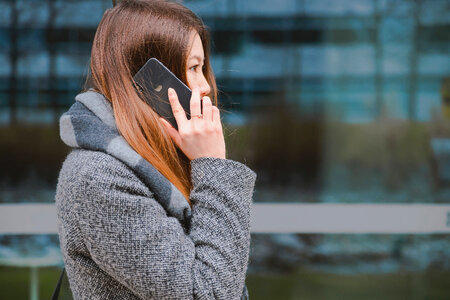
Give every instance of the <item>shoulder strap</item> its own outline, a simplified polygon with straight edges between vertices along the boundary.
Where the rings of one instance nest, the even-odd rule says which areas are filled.
[[[64,275],[65,271],[65,269],[64,267],[61,273],[56,286],[52,296],[51,299],[52,300],[57,300],[59,296],[60,289]]]

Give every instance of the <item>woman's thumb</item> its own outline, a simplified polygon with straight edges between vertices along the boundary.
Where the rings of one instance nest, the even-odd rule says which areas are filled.
[[[178,146],[179,146],[179,143],[180,139],[178,131],[166,120],[164,118],[160,117],[159,119],[162,123],[168,132],[171,137]]]

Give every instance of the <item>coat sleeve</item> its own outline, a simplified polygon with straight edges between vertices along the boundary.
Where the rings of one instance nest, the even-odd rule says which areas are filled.
[[[256,174],[243,164],[232,160],[204,157],[191,161],[191,174],[193,186],[190,197],[193,206],[190,231],[186,234],[177,219],[170,217],[149,191],[137,178],[132,171],[123,165],[122,168],[113,167],[111,163],[105,162],[97,169],[86,168],[79,178],[83,178],[86,200],[80,201],[77,211],[80,229],[84,238],[85,244],[92,258],[99,267],[142,299],[239,299],[243,290],[248,259],[250,240],[249,224],[251,203]]]

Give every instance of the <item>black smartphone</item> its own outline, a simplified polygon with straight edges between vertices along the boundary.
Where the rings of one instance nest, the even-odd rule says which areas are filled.
[[[165,66],[160,61],[155,58],[150,58],[138,72],[133,77],[139,91],[142,95],[144,100],[162,117],[166,119],[174,128],[178,130],[177,123],[172,111],[168,96],[168,88],[173,88],[176,92],[180,103],[187,114],[187,118],[190,119],[190,108],[191,90]]]

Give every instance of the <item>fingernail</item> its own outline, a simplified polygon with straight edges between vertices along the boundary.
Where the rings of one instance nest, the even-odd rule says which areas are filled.
[[[169,96],[173,96],[174,95],[174,91],[173,88],[169,88],[168,91]]]

